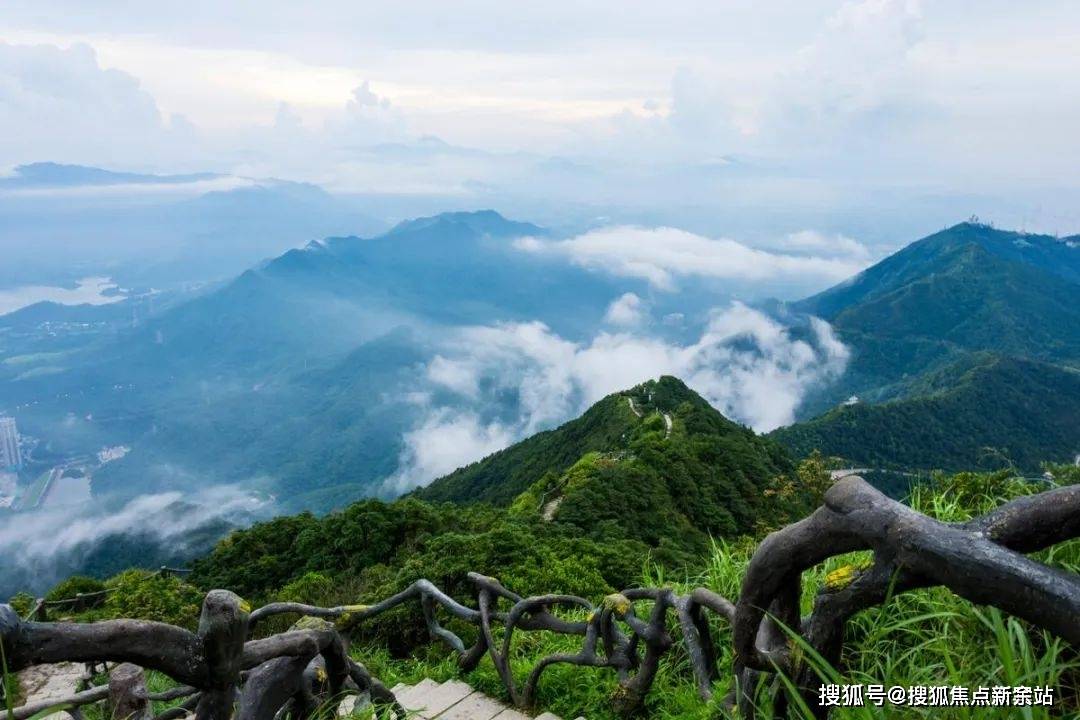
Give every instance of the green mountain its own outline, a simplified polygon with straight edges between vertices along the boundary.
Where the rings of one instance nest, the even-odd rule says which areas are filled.
[[[886,399],[910,395],[907,384],[929,370],[941,369],[971,351],[987,351],[1080,366],[1080,246],[1075,241],[999,230],[972,223],[963,223],[913,243],[846,282],[793,306],[796,311],[818,315],[832,324],[839,337],[855,350],[846,377],[809,408],[820,410],[854,394],[866,399]]]
[[[131,495],[203,484],[246,483],[273,493],[286,510],[328,510],[356,497],[373,494],[397,466],[403,434],[414,421],[418,409],[408,401],[437,338],[463,325],[540,320],[564,337],[577,337],[600,324],[607,304],[625,290],[619,281],[552,259],[540,259],[513,248],[515,238],[548,234],[533,224],[511,221],[492,211],[448,213],[404,222],[379,237],[333,237],[290,251],[159,312],[136,315],[129,301],[93,311],[95,333],[68,331],[69,344],[59,345],[42,323],[70,315],[42,305],[0,319],[0,411],[19,407],[20,426],[29,435],[48,439],[56,457],[92,453],[104,446],[127,445],[132,453],[93,475],[94,493]]]
[[[970,351],[987,351],[1079,366],[1080,354],[1080,245],[1073,240],[1005,231],[966,222],[917,241],[842,284],[792,306],[795,311],[813,314],[828,320],[842,340],[855,350],[844,380],[811,401],[807,410],[819,412],[853,394],[865,400],[884,400],[912,395],[909,384],[925,372],[943,368]]]
[[[803,417],[821,416],[772,433],[795,454],[815,449],[856,462],[894,467],[959,469],[982,466],[989,462],[986,448],[993,448],[1024,469],[1033,470],[1044,460],[1071,460],[1080,449],[1080,424],[1075,408],[1080,407],[1080,384],[1075,371],[1080,368],[1080,244],[1074,239],[1005,231],[974,223],[963,223],[915,242],[844,283],[790,307],[797,312],[815,314],[829,321],[840,339],[853,350],[848,369],[840,381],[815,392],[803,408]]]
[[[539,514],[547,519],[576,525],[585,535],[610,522],[650,545],[658,545],[673,528],[703,541],[706,534],[725,535],[745,531],[785,510],[766,500],[763,491],[778,476],[792,471],[790,460],[778,445],[755,435],[752,431],[727,419],[675,377],[664,377],[602,399],[581,417],[551,431],[541,433],[439,479],[415,494],[422,499],[462,503],[485,502],[511,506],[515,512]]]
[[[666,376],[600,400],[581,417],[554,430],[537,435],[434,482],[430,487],[391,503],[365,499],[320,518],[309,514],[281,517],[233,533],[197,564],[194,580],[207,586],[235,588],[252,598],[287,597],[308,572],[323,574],[369,598],[387,597],[422,576],[453,592],[467,592],[470,570],[496,576],[519,592],[605,592],[637,582],[645,558],[677,572],[707,556],[711,537],[733,537],[787,522],[807,510],[802,494],[773,491],[791,485],[796,472],[780,445],[726,419],[677,379]]]
[[[848,280],[796,304],[799,309],[815,314],[832,322],[841,322],[841,316],[845,311],[893,294],[914,283],[943,281],[952,270],[951,266],[961,263],[973,254],[1019,267],[1024,266],[1074,285],[1080,284],[1080,248],[1075,237],[1061,239],[1050,236],[1001,230],[982,224],[967,222],[946,229],[917,241]],[[978,274],[982,268],[967,266]]]
[[[910,398],[877,404],[859,403],[838,407],[812,420],[774,431],[770,436],[800,456],[817,449],[828,455],[843,457],[856,465],[888,468],[957,470],[1000,467],[1006,458],[1020,468],[1031,470],[1048,461],[1070,463],[1080,451],[1080,371],[1034,361],[983,353],[967,356],[950,367],[921,377]]]

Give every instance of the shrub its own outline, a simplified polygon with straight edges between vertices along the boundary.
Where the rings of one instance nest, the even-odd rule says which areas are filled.
[[[24,592],[20,592],[10,598],[9,603],[15,612],[21,617],[25,617],[33,608],[36,601],[34,597],[28,593]]]
[[[204,594],[199,589],[182,581],[174,576],[165,576],[143,570],[134,569],[120,573],[107,581],[106,586],[112,590],[104,605],[105,615],[115,618],[124,617],[165,622],[192,629],[196,627]]]
[[[276,600],[283,602],[294,602],[315,605],[333,604],[332,598],[335,588],[333,581],[325,575],[315,572],[308,572],[285,585],[277,594]]]
[[[49,601],[66,600],[75,598],[80,594],[96,593],[106,589],[105,583],[97,579],[84,576],[77,575],[68,578],[52,588],[44,598]],[[93,601],[92,605],[100,604],[100,601]]]

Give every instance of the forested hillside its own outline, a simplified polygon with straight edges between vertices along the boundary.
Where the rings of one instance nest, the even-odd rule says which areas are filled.
[[[854,394],[869,402],[913,396],[918,388],[912,383],[925,373],[945,368],[969,352],[985,351],[1076,366],[1080,363],[1080,249],[1075,242],[1044,236],[1004,231],[973,223],[963,223],[913,243],[840,285],[792,306],[797,311],[819,315],[830,322],[841,339],[852,348],[852,360],[842,379],[810,401],[809,411],[824,410]]]
[[[709,539],[743,535],[779,525],[805,512],[813,498],[791,490],[800,482],[793,464],[780,445],[726,419],[676,378],[665,377],[607,397],[565,426],[536,436],[436,482],[429,490],[390,504],[367,499],[320,519],[309,514],[280,518],[233,533],[196,565],[195,579],[204,585],[230,587],[257,598],[286,593],[309,572],[354,585],[362,593],[388,593],[422,576],[452,590],[463,587],[468,570],[492,574],[527,592],[576,592],[618,588],[634,580],[645,557],[675,571],[699,561],[710,551]]]
[[[977,354],[963,358],[954,365],[920,379],[914,397],[877,404],[859,403],[838,407],[813,420],[775,431],[769,435],[784,445],[796,456],[802,456],[816,449],[829,456],[841,456],[858,466],[912,469],[947,469],[996,468],[1009,463],[1035,474],[1043,461],[1071,462],[1080,446],[1080,372],[1044,363],[989,354]]]
[[[1080,248],[1075,240],[999,230],[979,223],[962,223],[916,242],[838,286],[792,306],[794,310],[824,317],[852,352],[848,368],[838,381],[813,391],[802,411],[804,421],[771,434],[798,456],[815,449],[864,465],[914,469],[994,468],[1010,463],[1031,473],[1044,461],[1071,461],[1080,451],[1080,387],[1075,370],[1080,367]]]
[[[753,494],[751,486],[759,486],[777,474],[790,470],[790,461],[776,444],[756,436],[752,431],[724,417],[677,378],[667,376],[601,400],[579,417],[556,429],[540,433],[437,480],[415,494],[420,498],[464,503],[483,502],[505,505],[543,479],[557,478],[588,453],[606,454],[609,459],[603,466],[630,468],[613,460],[617,455],[628,460],[632,446],[653,431],[665,441],[654,445],[669,454],[680,455],[679,464],[695,483],[733,483],[742,485],[736,493],[745,497]],[[633,458],[655,472],[660,468],[672,469],[676,457]]]

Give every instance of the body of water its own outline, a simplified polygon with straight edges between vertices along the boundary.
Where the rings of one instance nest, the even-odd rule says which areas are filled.
[[[48,301],[66,305],[90,304],[97,305],[117,302],[124,299],[125,295],[109,277],[89,277],[78,280],[74,287],[47,286],[31,285],[4,289],[0,289],[0,316],[36,303]]]

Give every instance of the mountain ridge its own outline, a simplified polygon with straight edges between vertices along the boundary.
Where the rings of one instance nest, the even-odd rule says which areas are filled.
[[[816,450],[830,456],[840,456],[853,465],[909,470],[946,470],[994,469],[1010,463],[1022,471],[1035,473],[1044,462],[1071,463],[1080,451],[1080,371],[1038,361],[986,353],[978,353],[963,357],[954,364],[920,378],[919,386],[907,397],[876,404],[858,402],[837,407],[813,419],[768,433],[798,458]]]
[[[1080,422],[1068,410],[1071,404],[1080,405],[1080,390],[1071,371],[1080,368],[1080,244],[1073,239],[998,230],[987,225],[962,223],[914,242],[848,281],[790,306],[790,311],[820,314],[852,352],[848,368],[838,381],[811,394],[795,425],[772,433],[797,454],[817,449],[862,463],[880,462],[890,466],[959,469],[966,463],[978,468],[977,448],[989,445],[1012,450],[1014,461],[1030,471],[1043,461],[1070,459],[1080,446]],[[915,447],[903,435],[922,436],[925,447]],[[953,442],[946,439],[945,420],[952,424]],[[1016,392],[1020,386],[1035,395],[1029,399]],[[874,432],[857,432],[858,421]],[[962,452],[956,443],[968,443],[970,452]],[[1003,399],[998,407],[991,401],[994,393]]]
[[[704,545],[708,534],[725,535],[746,530],[786,509],[764,503],[765,489],[779,477],[793,472],[794,465],[779,445],[730,420],[674,376],[663,376],[599,400],[580,416],[552,430],[541,432],[439,479],[412,494],[416,498],[435,502],[490,503],[528,514],[543,514],[546,519],[572,523],[587,535],[595,525],[635,516],[636,521],[626,523],[630,536],[656,546],[661,542],[657,527],[678,527]]]

